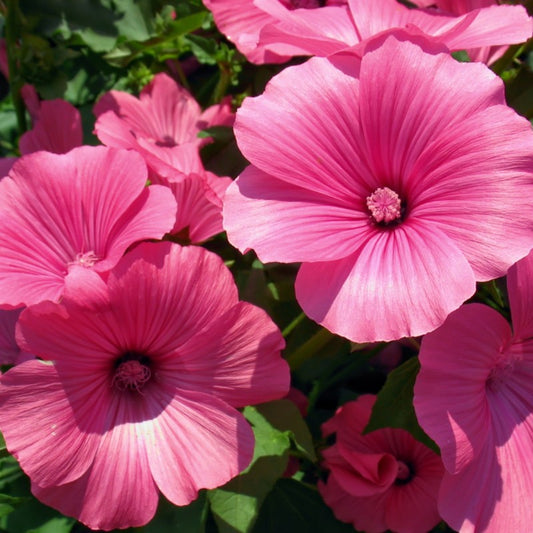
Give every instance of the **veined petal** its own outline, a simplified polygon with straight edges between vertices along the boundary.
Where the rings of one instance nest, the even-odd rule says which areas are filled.
[[[446,469],[452,473],[460,472],[480,454],[489,435],[492,416],[486,397],[486,383],[493,368],[510,342],[511,332],[509,325],[495,310],[480,304],[469,304],[451,314],[440,328],[424,337],[420,352],[421,369],[415,385],[414,405],[418,419],[422,427],[439,446]]]
[[[161,379],[179,389],[192,390],[217,396],[232,406],[237,407],[264,402],[283,397],[289,391],[290,379],[288,366],[284,360],[280,358],[280,350],[284,348],[285,343],[278,329],[263,310],[244,302],[240,302],[215,321],[210,323],[208,329],[201,329],[180,348],[177,353],[165,359],[165,369],[161,373]]]
[[[120,402],[116,407],[123,413],[116,413],[126,419],[130,419],[130,423],[119,423],[97,436],[98,448],[91,467],[84,476],[73,482],[57,486],[41,487],[33,480],[32,491],[40,500],[67,515],[74,516],[93,529],[111,530],[111,529],[142,526],[151,520],[155,513],[159,497],[157,489],[148,464],[148,446],[146,433],[149,422],[132,422],[136,415],[128,411],[133,407],[127,402]]]
[[[186,505],[196,498],[199,490],[203,488],[214,488],[224,484],[243,470],[252,459],[254,444],[254,435],[249,425],[240,413],[220,400],[206,394],[189,391],[183,391],[174,396],[157,417],[152,420],[149,432],[146,437],[150,468],[156,483],[163,494],[176,505]],[[164,393],[157,396],[162,400]]]
[[[231,274],[218,256],[197,247],[183,247],[168,242],[158,243],[143,243],[128,253],[112,272],[108,280],[114,318],[120,326],[115,329],[127,332],[125,336],[129,345],[124,348],[149,354],[155,357],[175,352],[192,336],[198,331],[199,327],[208,329],[220,316],[237,304],[238,299],[237,290]]]
[[[87,427],[79,427],[80,414],[74,410],[69,396],[65,390],[53,366],[37,360],[30,360],[11,369],[0,378],[0,429],[6,440],[10,452],[17,458],[25,472],[37,483],[43,486],[48,486],[71,482],[81,477],[91,465],[98,447],[100,427],[92,422],[90,417],[83,419]],[[81,382],[78,389],[87,402],[91,390],[85,390]]]
[[[533,223],[527,214],[533,207],[533,134],[529,122],[504,105],[495,105],[464,119],[460,124],[444,128],[427,147],[411,173],[412,217],[422,218],[441,229],[456,243],[472,266],[477,280],[484,281],[502,276],[512,264],[526,255],[531,250]]]
[[[354,55],[350,76],[323,58],[313,58],[304,64],[286,69],[270,81],[262,95],[254,98],[247,98],[237,113],[235,133],[239,147],[247,159],[256,167],[278,179],[311,191],[344,201],[348,198],[361,202],[376,188],[377,182],[370,172],[362,149],[363,138],[357,110],[359,95],[359,81],[353,76],[357,75],[359,59]]]
[[[267,174],[253,166],[249,166],[227,190],[223,209],[224,225],[231,243],[243,252],[252,247],[263,262],[275,261],[288,262],[313,261],[323,261],[339,259],[355,252],[360,245],[361,239],[365,240],[372,232],[368,213],[361,209],[356,199],[347,197],[341,200],[329,195],[294,185]]]
[[[492,105],[504,103],[503,85],[500,79],[484,66],[476,64],[460,64],[447,54],[428,54],[418,45],[404,40],[399,47],[398,35],[392,34],[381,46],[367,50],[361,62],[360,83],[360,118],[370,164],[374,174],[380,178],[381,184],[390,187],[407,201],[407,210],[414,194],[411,189],[424,183],[426,176],[422,171],[413,172],[419,166],[418,159],[423,153],[434,162],[444,151],[429,149],[439,137],[444,124],[455,134],[456,125],[467,117]],[[384,58],[393,56],[395,60],[392,64]]]
[[[296,282],[296,296],[308,316],[332,331],[356,342],[370,342],[380,340],[393,340],[406,336],[417,336],[432,330],[441,324],[449,313],[455,309],[475,292],[475,283],[472,271],[463,255],[451,240],[434,228],[417,221],[413,224],[405,223],[390,231],[379,231],[363,245],[357,253],[338,261],[302,264]]]

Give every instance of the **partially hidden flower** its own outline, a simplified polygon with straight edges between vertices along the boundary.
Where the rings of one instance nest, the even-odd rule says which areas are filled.
[[[284,70],[271,81],[262,96],[246,99],[237,114],[235,133],[240,149],[251,164],[227,190],[223,211],[224,223],[230,242],[243,252],[253,247],[262,262],[302,262],[296,280],[296,297],[307,315],[330,330],[359,343],[421,335],[439,326],[448,315],[475,292],[476,282],[501,277],[515,261],[525,256],[533,245],[533,224],[529,213],[533,212],[533,134],[529,122],[505,105],[503,82],[481,63],[459,63],[422,40],[414,44],[405,33],[394,33],[371,42],[362,58],[345,53],[339,59],[313,58],[304,64]]]
[[[143,156],[150,171],[170,181],[180,181],[183,172],[193,171],[199,160],[198,149],[210,139],[197,137],[200,131],[216,125],[232,126],[234,118],[228,99],[203,111],[189,92],[164,73],[158,73],[153,79],[141,92],[138,98],[125,92],[111,91],[102,96],[93,109],[97,119],[95,125],[95,132],[101,142],[108,146],[135,150]],[[177,168],[171,164],[176,160],[180,160],[184,166]]]
[[[379,533],[389,530],[399,533],[427,533],[441,520],[437,508],[437,496],[444,469],[439,456],[402,429],[379,429],[363,435],[376,399],[374,395],[363,395],[356,400],[345,404],[338,410],[334,417],[323,425],[324,436],[336,435],[336,443],[323,451],[324,465],[330,472],[326,482],[319,482],[318,489],[339,520],[351,523],[358,530],[368,533]]]
[[[232,275],[218,256],[201,248],[162,242],[141,244],[124,256],[96,293],[87,293],[86,302],[64,299],[62,304],[43,302],[24,310],[18,322],[17,339],[22,348],[36,354],[41,360],[28,361],[9,370],[0,380],[0,428],[10,451],[31,479],[33,494],[43,502],[97,530],[139,526],[147,523],[155,513],[160,492],[175,505],[186,505],[196,498],[200,489],[212,489],[229,481],[250,463],[254,447],[253,431],[237,408],[283,397],[289,389],[289,369],[279,352],[285,344],[280,332],[264,311],[239,299]]]
[[[467,304],[451,314],[441,327],[423,338],[420,351],[421,368],[415,384],[414,406],[420,424],[440,447],[446,471],[439,496],[439,510],[444,520],[459,532],[476,532],[511,533],[529,530],[533,517],[531,498],[533,491],[533,475],[528,465],[533,452],[533,257],[531,253],[509,270],[507,281],[513,327],[494,309],[482,304]]]
[[[462,13],[409,8],[395,0],[355,0],[328,2],[285,0],[204,0],[205,5],[213,11],[214,18],[221,31],[228,36],[247,57],[251,61],[256,63],[279,62],[296,55],[310,55],[327,56],[363,42],[384,31],[396,28],[408,28],[412,31],[416,30],[443,44],[451,51],[497,45],[522,43],[533,35],[533,22],[523,6],[498,5],[478,6]]]
[[[58,300],[69,286],[71,290],[92,283],[91,279],[110,270],[114,267],[129,246],[141,240],[159,238],[171,229],[175,219],[176,203],[168,188],[155,185],[146,188],[147,170],[141,157],[134,152],[103,147],[87,147],[76,148],[65,154],[54,154],[42,151],[23,156],[12,167],[8,176],[0,180],[0,306],[10,308],[33,304],[43,300]]]
[[[463,15],[480,8],[486,8],[499,5],[498,0],[415,0],[412,2],[422,7],[432,6],[454,15]],[[475,48],[467,50],[468,55],[471,60],[483,62],[487,64],[492,64],[504,54],[508,47],[506,46],[485,46],[481,48]]]
[[[19,141],[19,147],[21,154],[28,154],[36,151],[43,150],[55,153],[65,153],[83,144],[83,134],[80,113],[73,105],[62,99],[46,100],[37,103],[32,118],[34,123],[33,128],[22,135]]]

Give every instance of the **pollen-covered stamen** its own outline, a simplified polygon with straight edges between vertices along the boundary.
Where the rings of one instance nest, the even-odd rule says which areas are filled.
[[[381,187],[383,188],[378,188],[366,199],[366,203],[372,218],[376,223],[388,225],[401,220],[402,212],[401,200],[398,194],[387,187]]]
[[[101,259],[92,251],[83,253],[78,253],[73,261],[69,262],[69,266],[77,265],[89,268],[93,266]]]
[[[149,359],[144,356],[140,356],[134,353],[127,353],[117,361],[112,381],[112,385],[121,391],[130,390],[134,390],[140,392],[144,385],[151,379],[151,371],[148,365]]]
[[[397,485],[402,485],[408,483],[413,478],[414,474],[412,466],[410,464],[400,460],[397,461],[398,469],[397,475],[394,483]]]

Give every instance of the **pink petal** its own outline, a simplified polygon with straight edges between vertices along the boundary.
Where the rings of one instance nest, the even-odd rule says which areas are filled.
[[[33,479],[32,491],[38,499],[67,515],[75,517],[93,529],[111,529],[142,526],[151,520],[155,513],[158,501],[158,492],[151,474],[148,456],[151,421],[139,420],[139,406],[129,402],[121,395],[120,399],[110,407],[109,419],[115,418],[117,423],[96,437],[98,446],[93,464],[84,476],[73,482],[58,486],[46,487],[39,486]]]
[[[22,135],[19,142],[19,147],[22,154],[28,154],[40,150],[44,150],[55,153],[65,153],[83,144],[83,135],[80,112],[71,104],[61,99],[45,101],[40,103],[39,115],[33,129]]]
[[[492,72],[480,65],[461,65],[447,54],[428,54],[415,44],[405,41],[399,47],[398,36],[393,35],[377,48],[378,41],[366,51],[361,63],[360,102],[361,124],[370,164],[374,175],[383,176],[382,182],[410,201],[411,188],[425,186],[426,178],[418,160],[423,153],[435,165],[445,158],[444,163],[448,160],[451,150],[445,154],[443,147],[440,151],[434,149],[433,145],[442,135],[443,124],[456,136],[456,126],[467,117],[492,105],[504,103],[503,83]],[[396,58],[392,65],[383,58],[392,56]],[[476,91],[471,90],[475,83]]]
[[[364,531],[370,533],[382,533],[388,529],[385,519],[385,514],[375,511],[384,507],[384,503],[388,496],[386,492],[378,495],[365,498],[355,498],[347,493],[339,484],[334,475],[330,475],[326,484],[319,482],[318,488],[326,504],[331,507],[336,517],[341,521],[352,523],[357,530]]]
[[[388,490],[395,481],[398,470],[397,461],[395,457],[387,453],[362,453],[352,449],[342,449],[338,448],[338,458],[332,455],[330,449],[324,451],[323,456],[329,469],[340,486],[353,497],[367,497],[382,493]]]
[[[511,311],[514,335],[515,339],[527,339],[533,337],[533,254],[531,253],[510,268],[507,277],[507,283],[509,299]]]
[[[224,484],[248,466],[253,454],[254,438],[251,428],[240,413],[223,402],[206,394],[183,391],[167,401],[165,394],[153,395],[153,409],[161,410],[160,414],[151,421],[150,431],[146,436],[147,448],[152,474],[159,488],[170,501],[177,505],[186,505],[196,498],[199,490],[203,488],[214,488]]]
[[[17,159],[18,158],[12,157],[8,158],[0,158],[0,181],[3,177],[7,176],[13,165]]]
[[[419,178],[419,186],[413,180],[413,188],[423,187],[424,191],[413,193],[416,199],[413,206],[413,216],[424,219],[438,227],[454,240],[472,266],[477,280],[483,281],[504,275],[510,266],[528,253],[531,248],[531,222],[526,212],[533,208],[533,202],[527,192],[532,182],[533,154],[533,135],[529,122],[504,105],[496,105],[470,117],[465,117],[461,123],[442,130],[440,136],[428,145],[426,151],[421,155],[413,172],[413,178]],[[471,239],[474,232],[477,239]],[[470,64],[477,68],[482,66]]]
[[[245,302],[241,302],[209,325],[209,329],[199,332],[179,348],[179,356],[167,362],[162,377],[179,390],[187,389],[217,396],[230,405],[237,407],[269,401],[283,397],[289,391],[290,379],[289,370],[285,361],[278,356],[285,343],[278,329],[264,311]]]
[[[110,275],[108,282],[111,298],[114,320],[121,324],[120,329],[128,331],[129,343],[139,351],[161,356],[179,351],[182,345],[201,328],[207,330],[225,313],[238,303],[237,290],[231,274],[217,255],[196,247],[183,247],[168,242],[158,243],[143,243],[127,254]]]
[[[363,136],[357,113],[354,113],[354,105],[358,101],[359,83],[353,76],[358,70],[357,58],[353,59],[352,71],[347,75],[325,59],[313,58],[303,65],[286,69],[271,80],[261,96],[246,99],[237,113],[235,133],[239,147],[247,159],[256,167],[280,180],[344,202],[349,198],[358,205],[363,204],[366,198],[377,186],[376,178],[371,174],[362,151]]]
[[[472,270],[454,243],[436,229],[418,220],[411,224],[406,222],[391,231],[376,232],[356,254],[335,262],[304,263],[299,271],[295,286],[297,299],[308,316],[333,332],[357,342],[372,342],[378,340],[392,340],[407,336],[417,336],[432,330],[442,323],[448,314],[474,293],[475,285]]]
[[[227,1],[203,0],[205,6],[212,12],[215,23],[219,29],[230,41],[234,43],[239,51],[250,61],[257,64],[268,63],[280,63],[289,59],[290,55],[281,55],[271,52],[268,46],[264,46],[258,43],[259,34],[262,28],[273,20],[272,16],[257,8],[251,0],[231,0]]]
[[[314,9],[301,9],[289,10],[280,2],[272,2],[268,0],[255,0],[254,4],[272,16],[272,22],[261,30],[259,40],[260,44],[279,54],[286,53],[290,55],[313,55],[326,56],[358,43],[360,39],[346,5],[335,5],[319,7]]]
[[[445,467],[452,473],[460,472],[481,453],[490,430],[491,416],[486,399],[485,384],[493,367],[510,341],[511,333],[509,325],[497,312],[486,306],[471,303],[451,314],[440,328],[424,337],[420,352],[421,369],[415,385],[414,405],[418,419],[422,427],[439,446]]]
[[[250,165],[228,189],[224,204],[224,225],[231,243],[243,252],[252,247],[263,262],[276,261],[286,262],[307,261],[323,261],[339,259],[355,252],[360,245],[360,240],[366,240],[371,233],[372,228],[367,214],[357,209],[357,203],[351,198],[339,199],[279,180]],[[251,225],[255,231],[250,232]]]
[[[15,309],[11,310],[0,310],[0,364],[5,365],[12,365],[23,361],[19,361],[22,355],[22,358],[26,359],[25,354],[22,354],[20,349],[15,339],[15,327],[22,309]]]
[[[10,452],[16,457],[24,471],[32,478],[35,483],[45,486],[71,482],[83,475],[91,465],[98,446],[100,427],[91,422],[91,418],[78,418],[81,413],[76,412],[53,366],[33,359],[11,369],[1,377],[0,384],[0,429],[5,438]],[[86,406],[90,391],[84,390],[83,383],[77,383],[78,394],[83,395]]]

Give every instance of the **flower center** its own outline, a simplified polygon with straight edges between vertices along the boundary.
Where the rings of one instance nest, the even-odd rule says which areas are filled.
[[[83,253],[78,253],[73,261],[69,262],[69,266],[77,265],[88,268],[93,267],[100,259],[95,253],[94,251],[90,251]]]
[[[325,2],[322,0],[280,0],[283,5],[289,10],[300,9],[313,9],[318,8],[324,6]]]
[[[366,198],[366,203],[374,222],[380,225],[390,225],[401,222],[402,218],[402,203],[399,195],[388,187],[383,187],[381,188],[377,188],[371,195]]]
[[[500,357],[493,368],[491,368],[489,375],[486,381],[486,387],[492,391],[496,391],[509,379],[510,375],[514,372],[516,363],[523,359],[519,354],[508,351],[502,353]]]
[[[414,476],[414,472],[412,467],[410,464],[400,460],[397,461],[398,466],[398,470],[394,484],[398,485],[402,485],[406,484],[411,481]]]
[[[133,352],[127,352],[116,361],[112,382],[112,386],[121,391],[132,390],[140,392],[144,386],[150,379],[152,374],[150,368],[150,360],[147,356]]]

